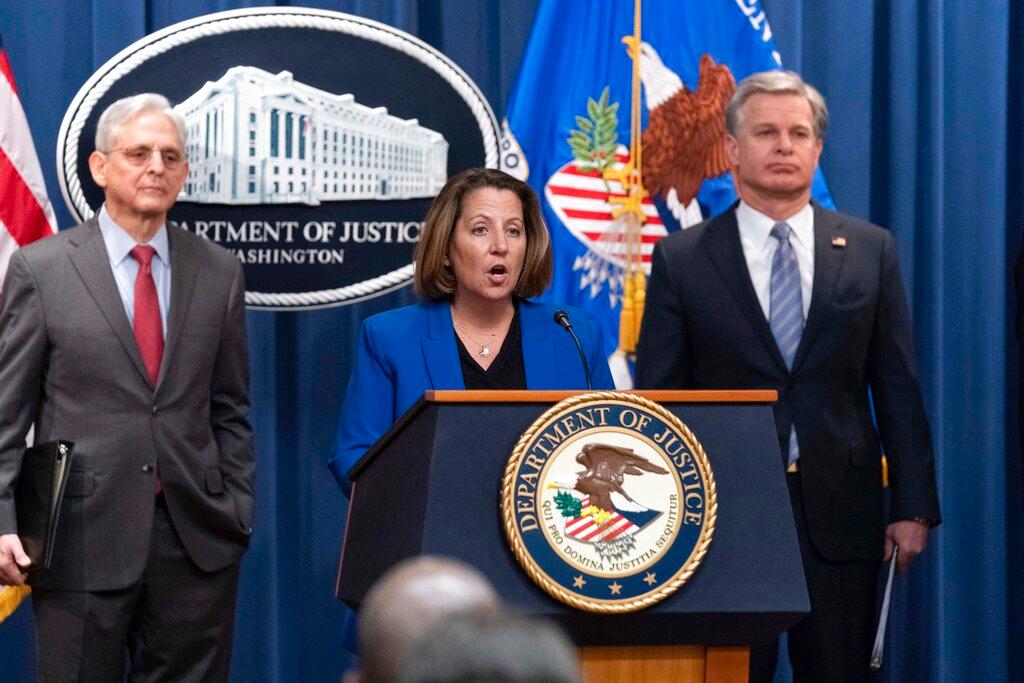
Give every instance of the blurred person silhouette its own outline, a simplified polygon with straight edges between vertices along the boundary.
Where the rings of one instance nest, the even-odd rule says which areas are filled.
[[[451,616],[467,614],[496,615],[502,611],[500,598],[487,578],[476,569],[456,559],[427,555],[408,559],[398,563],[382,575],[371,588],[361,606],[359,616],[360,670],[346,672],[344,683],[369,683],[395,680],[398,666],[408,651],[428,632]]]
[[[583,678],[578,656],[572,642],[557,626],[544,620],[506,613],[467,613],[449,617],[438,623],[413,646],[403,658],[397,677],[398,683],[581,683]]]

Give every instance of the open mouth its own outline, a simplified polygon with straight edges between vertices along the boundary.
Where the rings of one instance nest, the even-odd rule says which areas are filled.
[[[508,277],[508,271],[505,265],[498,264],[492,267],[488,272],[488,277],[493,283],[498,284],[504,283]]]

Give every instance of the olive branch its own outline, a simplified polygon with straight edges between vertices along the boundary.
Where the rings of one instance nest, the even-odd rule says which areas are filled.
[[[618,103],[609,103],[609,87],[605,86],[599,99],[587,98],[587,116],[575,116],[577,128],[572,131],[567,141],[580,169],[584,171],[596,171],[602,173],[615,162],[614,154],[617,147]]]
[[[574,518],[580,516],[582,505],[581,501],[567,492],[562,491],[555,494],[555,503],[564,518]]]

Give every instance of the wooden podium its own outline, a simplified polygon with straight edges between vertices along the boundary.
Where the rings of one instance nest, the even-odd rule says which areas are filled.
[[[720,646],[678,645],[674,646],[627,646],[583,647],[579,649],[586,680],[590,683],[635,683],[639,681],[677,681],[697,683],[741,683],[748,680],[749,660],[749,646]]]
[[[776,399],[775,391],[643,391],[635,392],[664,406],[691,428],[705,449],[714,473],[718,496],[718,513],[714,537],[703,563],[690,580],[674,594],[646,609],[625,614],[605,615],[576,610],[552,598],[532,582],[513,557],[503,532],[499,510],[500,486],[505,466],[519,437],[550,405],[581,392],[527,391],[428,391],[354,466],[348,474],[354,483],[336,585],[336,596],[356,608],[376,578],[399,560],[426,553],[453,556],[478,568],[493,582],[506,604],[519,611],[559,623],[578,645],[588,681],[684,680],[699,681],[744,681],[747,677],[749,646],[768,642],[810,610],[771,406]]]

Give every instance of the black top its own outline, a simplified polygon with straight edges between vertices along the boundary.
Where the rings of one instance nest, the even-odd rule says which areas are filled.
[[[484,370],[477,362],[478,355],[469,351],[457,333],[455,336],[458,348],[465,388],[469,390],[479,389],[520,390],[526,389],[526,380],[522,349],[518,306],[516,306],[514,315],[503,343],[488,369]]]

